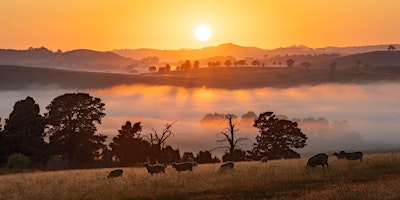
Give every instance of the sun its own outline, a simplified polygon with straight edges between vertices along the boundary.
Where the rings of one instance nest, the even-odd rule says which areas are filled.
[[[198,26],[197,26],[194,32],[194,35],[198,40],[203,41],[208,40],[211,36],[211,30],[208,26],[202,25]]]

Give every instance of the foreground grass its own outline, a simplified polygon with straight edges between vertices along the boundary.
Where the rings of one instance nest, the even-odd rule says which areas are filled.
[[[400,154],[373,154],[364,156],[364,162],[339,160],[331,156],[329,170],[318,168],[314,170],[304,170],[306,159],[302,159],[271,161],[267,163],[253,162],[246,162],[236,163],[234,171],[224,172],[218,172],[219,164],[208,164],[196,166],[193,172],[183,172],[179,173],[169,168],[165,174],[149,175],[144,168],[124,168],[124,174],[122,178],[106,179],[109,169],[71,170],[65,171],[43,172],[12,174],[0,176],[0,199],[114,199],[132,200],[139,199],[400,199]]]

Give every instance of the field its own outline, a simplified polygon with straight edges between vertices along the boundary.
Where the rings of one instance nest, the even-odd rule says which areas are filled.
[[[328,170],[323,170],[319,167],[313,170],[305,170],[306,159],[281,160],[271,161],[267,163],[255,162],[237,162],[234,170],[226,172],[218,172],[219,164],[205,164],[195,167],[193,172],[176,172],[169,166],[165,174],[157,174],[150,176],[144,167],[134,168],[124,168],[124,174],[122,178],[107,179],[106,177],[110,169],[95,169],[21,173],[4,175],[0,175],[0,199],[55,199],[59,200],[66,199],[122,199],[127,200],[132,199],[400,199],[400,154],[365,154],[363,162],[339,160],[331,155],[329,160],[330,166]]]
[[[0,90],[15,90],[39,88],[86,89],[93,89],[106,88],[118,85],[143,84],[146,85],[162,85],[177,86],[187,88],[202,87],[234,90],[235,89],[243,89],[269,87],[274,88],[282,88],[297,87],[303,85],[307,85],[311,86],[330,83],[339,84],[364,84],[375,83],[400,82],[400,66],[395,66],[363,67],[358,70],[348,67],[339,67],[331,74],[329,67],[318,67],[307,69],[302,68],[272,67],[234,67],[204,68],[185,71],[176,71],[168,73],[152,73],[132,75],[128,74],[109,73],[87,72],[40,68],[11,66],[0,66]]]

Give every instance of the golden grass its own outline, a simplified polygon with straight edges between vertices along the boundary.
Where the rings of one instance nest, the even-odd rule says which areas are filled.
[[[331,155],[330,161],[330,168],[323,171],[320,167],[313,170],[305,170],[306,159],[281,160],[271,161],[267,163],[255,162],[237,162],[234,170],[226,172],[218,172],[219,164],[207,164],[196,166],[192,172],[183,172],[179,173],[169,167],[165,174],[158,174],[151,176],[144,167],[140,168],[124,168],[124,174],[122,178],[107,179],[106,177],[111,169],[92,169],[25,173],[4,175],[0,176],[0,199],[55,199],[59,200],[66,199],[189,199],[400,199],[400,154],[372,154],[365,155],[363,163],[355,161],[338,160]]]

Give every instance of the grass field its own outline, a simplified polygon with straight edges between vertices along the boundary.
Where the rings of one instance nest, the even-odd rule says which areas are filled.
[[[234,170],[226,172],[218,172],[219,164],[207,164],[196,166],[192,172],[176,172],[169,166],[165,174],[158,174],[151,176],[144,167],[136,168],[124,168],[123,178],[106,179],[110,169],[95,169],[21,173],[4,175],[0,176],[0,199],[55,199],[59,200],[66,199],[120,199],[124,200],[135,199],[400,199],[400,153],[393,154],[365,154],[363,162],[339,160],[331,155],[329,160],[330,166],[328,170],[323,170],[319,167],[313,170],[305,170],[306,159],[268,161],[268,163],[254,162],[237,162]]]

